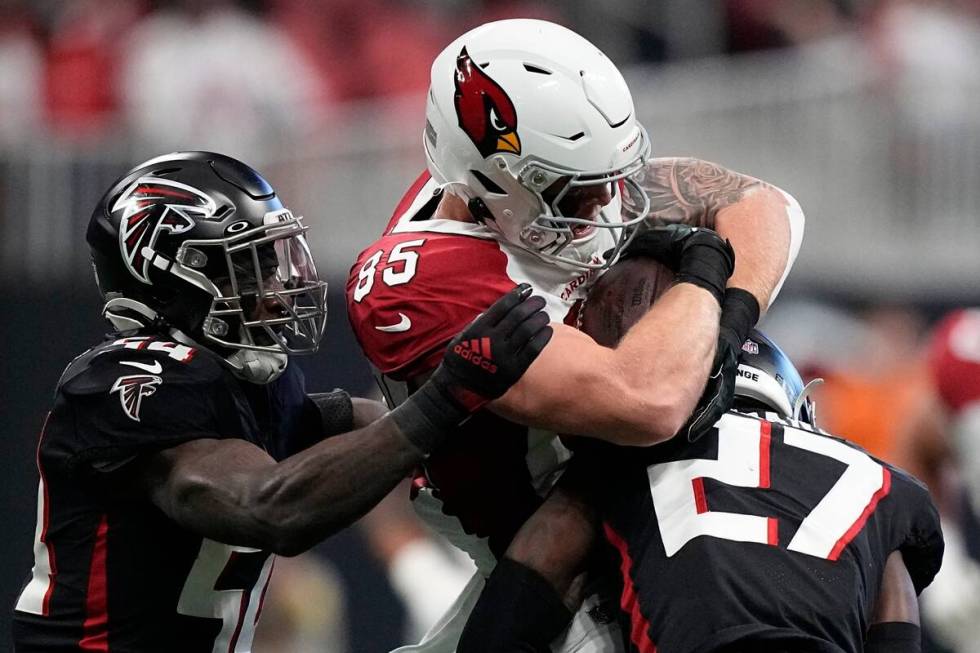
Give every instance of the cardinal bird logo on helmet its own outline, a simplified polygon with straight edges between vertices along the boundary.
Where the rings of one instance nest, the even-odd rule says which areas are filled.
[[[464,46],[456,60],[454,102],[459,125],[470,138],[484,158],[496,153],[521,154],[521,143],[517,133],[517,114],[512,101],[501,87],[475,64]]]
[[[123,211],[119,231],[119,244],[124,263],[134,277],[146,284],[151,284],[148,276],[151,263],[159,257],[154,247],[161,232],[166,231],[172,234],[180,234],[196,226],[195,218],[208,219],[213,217],[217,209],[216,202],[203,192],[185,184],[147,175],[137,180],[122,193],[112,206],[112,212]]]

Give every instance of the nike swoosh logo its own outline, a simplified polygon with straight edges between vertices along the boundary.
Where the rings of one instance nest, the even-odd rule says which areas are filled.
[[[162,372],[162,364],[158,361],[154,361],[153,365],[132,361],[120,361],[121,364],[136,367],[152,374],[158,374]]]
[[[382,326],[375,326],[376,329],[383,332],[395,333],[407,331],[411,328],[412,323],[408,316],[399,312],[400,320],[398,323],[392,325]]]

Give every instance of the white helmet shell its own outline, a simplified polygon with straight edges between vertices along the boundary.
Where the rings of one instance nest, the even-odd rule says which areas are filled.
[[[488,23],[464,34],[443,50],[433,63],[423,139],[428,168],[434,179],[450,192],[470,202],[471,211],[509,241],[549,259],[582,267],[602,267],[601,251],[625,244],[626,226],[639,222],[649,209],[649,200],[631,177],[642,169],[650,150],[648,135],[636,119],[631,94],[620,72],[600,50],[579,35],[559,25],[540,20],[516,19]],[[611,183],[613,199],[596,218],[586,219],[561,214],[557,204],[571,188]],[[625,224],[622,218],[624,196],[632,218]],[[587,235],[577,236],[573,228],[594,225]]]

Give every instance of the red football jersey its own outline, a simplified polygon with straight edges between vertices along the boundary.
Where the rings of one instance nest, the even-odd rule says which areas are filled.
[[[469,323],[515,285],[526,281],[547,301],[546,312],[554,322],[568,321],[596,273],[552,264],[497,238],[495,233],[481,224],[431,218],[441,196],[426,172],[414,183],[396,210],[383,235],[360,254],[352,267],[347,286],[348,314],[355,333],[368,359],[387,380],[405,381],[429,372],[440,363],[446,345]],[[463,432],[429,459],[416,482],[416,509],[452,542],[469,553],[486,572],[520,526],[535,509],[570,454],[550,432],[533,431],[484,411],[460,427]]]

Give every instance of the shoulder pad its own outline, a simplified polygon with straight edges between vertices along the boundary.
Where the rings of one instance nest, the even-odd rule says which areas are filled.
[[[347,286],[348,313],[352,327],[368,359],[383,373],[409,377],[428,371],[441,360],[442,348],[478,315],[517,284],[507,274],[507,258],[495,241],[464,236],[432,233],[400,233],[384,237],[362,253],[352,269]]]
[[[109,339],[75,359],[64,372],[59,383],[59,390],[71,394],[89,394],[108,391],[121,377],[139,375],[158,378],[172,384],[194,385],[211,383],[222,375],[229,373],[218,355],[206,349],[192,347],[153,336],[135,336]]]
[[[431,193],[429,198],[421,198],[419,197],[422,190],[431,179],[431,176],[428,171],[424,171],[416,179],[403,196],[397,205],[385,229],[385,234],[389,234],[413,204],[420,204],[431,198]]]

